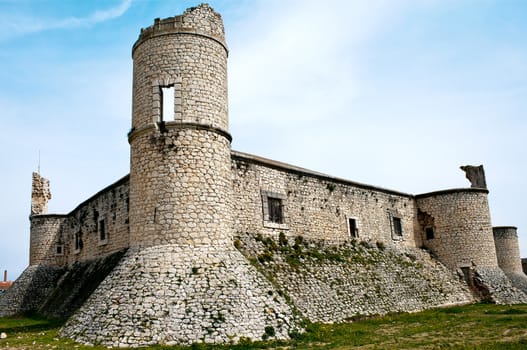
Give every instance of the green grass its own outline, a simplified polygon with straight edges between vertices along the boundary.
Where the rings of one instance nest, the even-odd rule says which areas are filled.
[[[331,349],[335,350],[354,349],[441,349],[481,350],[502,349],[512,350],[517,349],[527,349],[527,305],[501,306],[486,304],[477,304],[437,309],[411,314],[397,314],[355,322],[329,325],[323,324],[308,324],[305,333],[288,342],[273,342],[245,343],[237,345],[217,346],[196,345],[192,347],[169,347],[155,346],[148,349]],[[88,347],[77,344],[67,339],[59,338],[57,334],[62,322],[31,317],[24,318],[0,318],[0,332],[4,332],[8,335],[7,339],[0,340],[0,348],[19,349],[103,349],[103,347]]]

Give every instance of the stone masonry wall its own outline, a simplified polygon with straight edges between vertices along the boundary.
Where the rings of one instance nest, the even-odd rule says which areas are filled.
[[[350,218],[354,218],[357,225],[357,234],[359,239],[373,242],[380,241],[390,245],[405,246],[416,246],[417,242],[414,237],[415,203],[412,196],[337,179],[310,171],[238,152],[233,152],[232,164],[234,196],[233,205],[235,232],[276,236],[281,232],[291,237],[300,235],[309,238],[343,242],[351,239],[348,224]],[[282,224],[268,222],[265,214],[266,196],[280,197],[282,201],[284,217]],[[402,226],[402,236],[397,235],[394,228],[393,217],[400,218]]]
[[[160,121],[160,88],[164,86],[173,86],[175,95],[174,104],[174,121],[207,125],[227,131],[228,127],[227,108],[227,53],[221,17],[208,6],[200,6],[182,15],[157,21],[154,25],[142,31],[140,36],[133,49],[134,69],[132,120],[133,130],[138,130],[147,125]]]
[[[134,191],[131,195],[131,235],[130,242],[131,246],[150,246],[169,243],[196,245],[232,245],[231,227],[230,196],[232,190],[230,170],[230,142],[224,136],[213,131],[188,128],[171,128],[164,134],[152,135],[142,134],[132,141],[132,176],[131,181],[135,181]]]
[[[133,49],[134,68],[132,128],[129,138],[131,150],[130,197],[130,245],[140,247],[171,243],[193,245],[232,245],[231,205],[230,138],[228,131],[227,100],[227,53],[221,19],[208,5],[204,4],[186,11],[183,15],[155,21],[153,25],[143,30]],[[161,94],[162,87],[174,87],[174,116],[162,115],[163,100]]]
[[[431,221],[433,218],[433,238],[427,239],[423,237],[424,246],[435,254],[439,260],[452,269],[466,267],[470,268],[474,266],[498,268],[498,266],[492,231],[487,195],[488,191],[479,189],[461,189],[433,193],[416,196],[418,210]],[[424,227],[419,230],[424,235]]]
[[[82,203],[67,215],[34,215],[30,217],[31,224],[30,237],[30,265],[43,264],[60,266],[106,256],[129,246],[129,226],[128,213],[129,201],[128,196],[129,188],[128,175],[115,183],[109,186]],[[100,234],[104,231],[104,240]]]
[[[368,315],[380,315],[392,312],[413,312],[433,307],[469,303],[474,300],[467,286],[455,274],[424,251],[419,249],[390,247],[379,244],[371,245],[364,241],[354,240],[338,245],[329,244],[325,241],[306,239],[298,237],[288,239],[283,235],[277,239],[266,237],[243,234],[237,237],[236,245],[245,256],[269,279],[279,288],[279,292],[287,295],[303,316],[313,322],[323,322],[328,323],[348,321]]]
[[[494,241],[496,249],[497,258],[499,267],[505,272],[523,273],[520,255],[520,251],[518,241],[517,231],[516,227],[494,227],[493,230]]]
[[[243,337],[255,340],[270,338],[289,339],[289,332],[298,330],[296,317],[284,297],[278,294],[274,286],[267,280],[233,247],[201,246],[197,247],[168,244],[160,246],[130,249],[119,264],[101,284],[80,310],[71,317],[61,331],[61,335],[70,337],[82,343],[124,347],[157,344],[173,345],[177,344],[237,342]]]
[[[64,264],[64,257],[56,254],[56,245],[67,219],[67,215],[34,215],[30,217],[30,243],[29,266],[41,264],[52,265],[60,265]]]
[[[31,215],[46,214],[48,210],[48,202],[51,198],[51,194],[49,180],[46,179],[40,176],[40,174],[34,172],[32,175],[32,187],[31,210]]]

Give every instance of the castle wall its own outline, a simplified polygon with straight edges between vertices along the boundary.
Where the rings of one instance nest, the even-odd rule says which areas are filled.
[[[84,261],[99,257],[103,257],[129,246],[128,197],[129,188],[128,175],[115,183],[104,189],[82,203],[70,213],[65,215],[33,215],[29,218],[31,223],[30,236],[30,265],[42,264],[60,266],[72,263],[76,261]]]
[[[452,269],[475,266],[498,268],[487,197],[488,191],[480,189],[458,189],[431,193],[416,196],[420,226],[419,230],[421,235],[424,247],[430,250],[448,267]],[[427,239],[426,234],[427,228],[431,230]]]
[[[62,237],[56,237],[65,243],[66,263],[71,264],[77,261],[84,261],[109,255],[129,246],[129,222],[128,215],[129,201],[128,197],[129,187],[128,177],[126,177],[100,192],[81,204],[69,214],[64,226]]]
[[[515,273],[523,273],[518,240],[517,231],[517,227],[493,227],[493,234],[497,257],[499,267],[506,273],[514,272]]]
[[[355,235],[358,239],[404,246],[415,246],[414,230],[415,224],[415,204],[412,196],[396,192],[350,182],[292,166],[233,151],[232,166],[234,187],[233,214],[235,222],[235,232],[256,234],[277,235],[281,232],[291,237],[299,235],[311,238],[338,241],[348,240]],[[276,197],[282,201],[283,223],[270,222],[268,218],[267,197]],[[394,217],[400,219],[402,234],[398,235],[394,222]],[[349,218],[354,219],[356,226],[355,232],[350,232]]]

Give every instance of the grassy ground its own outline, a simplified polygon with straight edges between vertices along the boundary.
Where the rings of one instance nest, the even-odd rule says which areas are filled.
[[[274,342],[243,344],[235,346],[212,346],[196,345],[192,347],[150,347],[150,349],[312,349],[331,349],[335,350],[356,349],[474,349],[482,350],[489,349],[527,349],[527,305],[501,306],[486,304],[473,305],[432,310],[413,314],[400,314],[358,321],[353,323],[328,325],[312,324],[307,326],[307,332],[288,342]],[[7,333],[7,339],[0,339],[0,349],[103,349],[103,347],[86,347],[65,339],[60,339],[57,334],[62,322],[29,317],[25,318],[0,318],[0,332]]]

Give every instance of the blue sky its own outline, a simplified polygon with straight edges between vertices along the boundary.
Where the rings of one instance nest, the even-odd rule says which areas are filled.
[[[527,257],[527,160],[527,2],[522,0],[384,0],[363,1],[343,0],[226,0],[209,2],[224,18],[229,49],[229,113],[233,148],[356,181],[416,194],[444,189],[470,186],[459,166],[467,164],[485,165],[493,225],[518,225],[522,255]],[[37,170],[40,150],[41,174],[51,181],[53,198],[50,203],[50,212],[63,213],[129,172],[129,150],[126,135],[130,127],[132,62],[130,50],[142,27],[150,26],[155,18],[180,14],[197,1],[50,1],[0,0],[0,114],[2,129],[0,140],[0,213],[0,270],[7,269],[12,280],[28,265],[31,172]]]

